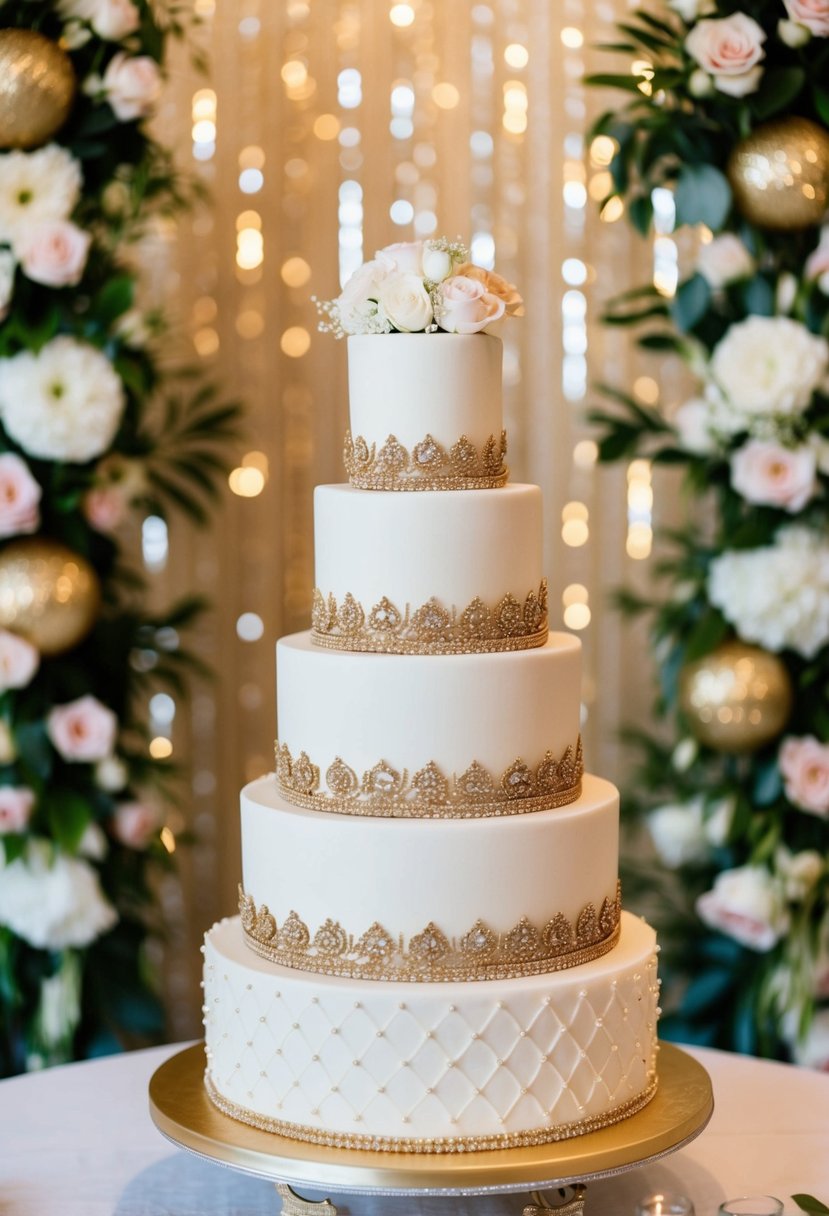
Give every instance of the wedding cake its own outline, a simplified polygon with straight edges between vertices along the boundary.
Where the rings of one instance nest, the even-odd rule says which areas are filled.
[[[419,281],[430,311],[417,293],[418,272],[398,265],[414,246],[390,247],[338,303],[348,338],[350,425],[344,451],[349,484],[318,486],[315,493],[315,575],[312,629],[277,642],[277,772],[250,783],[241,794],[243,864],[239,916],[216,924],[205,937],[206,1090],[218,1109],[256,1127],[325,1145],[405,1151],[467,1151],[554,1141],[609,1125],[639,1110],[656,1091],[656,936],[645,922],[621,910],[618,882],[618,793],[607,781],[583,773],[580,736],[580,642],[547,629],[547,591],[541,568],[542,506],[539,487],[508,483],[502,422],[501,341],[484,330],[511,302],[505,281],[459,265],[456,247],[443,244],[449,270],[440,279],[418,246]],[[427,320],[413,333],[412,309]]]

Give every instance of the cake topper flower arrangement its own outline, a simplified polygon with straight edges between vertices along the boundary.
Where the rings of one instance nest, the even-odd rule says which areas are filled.
[[[330,301],[316,301],[321,316],[320,331],[334,333],[337,338],[359,334],[443,332],[465,334],[481,332],[506,315],[523,316],[523,300],[516,288],[501,276],[469,262],[467,249],[461,242],[439,239],[396,243],[379,250],[373,259],[361,265],[346,283],[339,297]]]

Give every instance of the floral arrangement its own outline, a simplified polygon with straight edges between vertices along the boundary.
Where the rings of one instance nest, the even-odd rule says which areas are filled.
[[[362,264],[347,281],[339,297],[332,301],[318,302],[317,307],[323,318],[319,328],[340,338],[352,334],[441,332],[471,334],[483,331],[506,315],[523,315],[523,302],[515,287],[499,275],[470,262],[467,248],[460,242],[440,239],[394,243],[378,251],[373,259]]]
[[[654,714],[671,725],[669,733],[629,732],[642,757],[624,805],[649,830],[663,869],[628,862],[628,891],[659,889],[667,998],[663,1034],[829,1067],[829,364],[829,227],[822,227],[829,195],[829,2],[825,0],[749,0],[738,7],[720,0],[673,0],[661,11],[638,10],[619,26],[620,41],[605,49],[626,59],[626,72],[594,75],[591,84],[625,90],[629,102],[601,116],[591,134],[612,140],[612,193],[624,202],[629,219],[643,234],[652,230],[655,191],[670,189],[685,258],[676,288],[649,283],[609,301],[608,324],[637,326],[642,349],[684,359],[698,386],[687,400],[653,405],[608,385],[614,406],[593,411],[603,461],[642,457],[683,471],[690,522],[664,536],[668,555],[654,567],[665,595],[619,593],[619,607],[628,614],[650,612],[659,679]]]
[[[130,565],[124,522],[165,514],[170,503],[203,522],[224,466],[221,450],[235,433],[236,407],[218,402],[212,386],[194,384],[192,372],[162,372],[158,347],[164,319],[137,307],[137,240],[158,214],[169,215],[193,196],[144,125],[160,97],[165,41],[186,34],[174,7],[165,10],[141,0],[12,0],[3,6],[0,54],[5,84],[0,126],[0,646],[0,1076],[159,1035],[164,1021],[146,946],[160,926],[151,880],[157,866],[167,865],[176,840],[164,823],[177,775],[172,762],[151,754],[146,704],[161,689],[183,693],[187,671],[204,671],[179,636],[201,607],[193,598],[157,616],[146,610],[142,578]],[[63,113],[49,116],[35,83],[57,72],[73,84]],[[50,126],[48,135],[31,136],[34,121]]]

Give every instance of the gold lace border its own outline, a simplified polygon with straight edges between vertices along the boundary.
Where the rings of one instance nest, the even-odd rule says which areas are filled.
[[[530,591],[522,604],[510,593],[491,608],[477,596],[461,611],[445,608],[434,597],[413,611],[408,603],[402,610],[385,596],[368,611],[348,592],[338,605],[333,593],[326,596],[318,589],[314,589],[312,615],[312,642],[323,647],[352,651],[419,655],[505,652],[544,646],[548,635],[547,610],[547,581],[543,579],[537,592]]]
[[[569,744],[558,761],[549,750],[534,769],[518,757],[497,779],[479,762],[473,762],[462,775],[448,778],[435,762],[430,762],[410,777],[407,770],[397,770],[382,759],[359,779],[355,770],[337,756],[325,772],[325,789],[321,789],[321,772],[304,751],[294,758],[286,745],[275,744],[276,783],[283,797],[293,805],[324,812],[375,817],[420,818],[478,818],[528,813],[569,805],[580,796],[584,768],[582,742],[579,736],[574,750]]]
[[[506,432],[502,431],[500,439],[491,434],[480,451],[464,434],[448,450],[428,433],[411,451],[390,434],[379,449],[375,443],[369,444],[363,436],[352,438],[350,430],[345,434],[343,459],[351,484],[358,488],[369,490],[443,490],[496,488],[504,485],[510,473],[504,462],[507,447]]]
[[[618,884],[614,898],[604,898],[599,910],[589,902],[573,923],[560,912],[539,929],[524,916],[512,929],[499,935],[480,919],[460,938],[448,938],[433,922],[408,939],[390,934],[377,920],[358,938],[329,917],[315,932],[292,910],[280,926],[265,904],[257,907],[254,898],[239,887],[239,911],[246,942],[258,955],[287,968],[353,979],[417,982],[473,981],[517,978],[567,969],[597,959],[611,950],[619,938],[621,915],[621,888]]]
[[[205,1086],[210,1101],[225,1115],[260,1130],[326,1147],[388,1152],[454,1154],[533,1146],[563,1141],[612,1126],[642,1110],[653,1099],[658,1087],[658,1079],[653,1075],[642,1092],[600,1115],[550,1127],[509,1133],[495,1133],[488,1135],[439,1138],[412,1138],[336,1132],[261,1115],[233,1102],[220,1094],[208,1070],[205,1074]]]

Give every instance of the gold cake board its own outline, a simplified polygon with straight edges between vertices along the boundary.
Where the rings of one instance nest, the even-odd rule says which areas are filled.
[[[571,1185],[618,1174],[673,1153],[694,1139],[707,1125],[714,1108],[711,1080],[701,1064],[673,1044],[661,1044],[658,1060],[659,1085],[656,1094],[644,1109],[615,1125],[558,1143],[464,1154],[422,1154],[327,1148],[254,1129],[223,1114],[211,1104],[204,1086],[205,1055],[202,1044],[186,1048],[160,1065],[149,1083],[150,1116],[161,1133],[178,1146],[233,1169],[296,1188],[360,1194],[405,1195],[490,1194],[521,1191],[530,1192]]]

